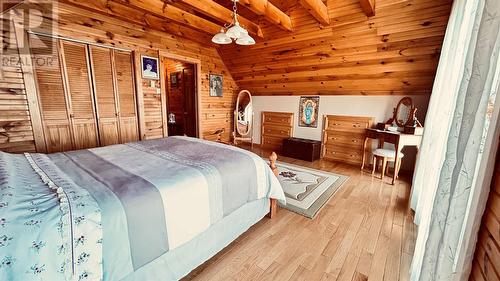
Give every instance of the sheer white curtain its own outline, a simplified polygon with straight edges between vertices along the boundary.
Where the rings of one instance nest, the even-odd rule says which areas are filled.
[[[415,221],[419,226],[416,248],[412,263],[411,280],[459,280],[464,275],[456,265],[463,260],[464,249],[470,249],[469,245],[463,246],[464,241],[470,242],[471,231],[466,227],[471,208],[482,209],[478,204],[471,204],[475,194],[481,191],[475,188],[487,138],[492,135],[490,120],[496,125],[497,117],[492,120],[500,68],[499,52],[500,46],[500,0],[455,0],[453,5],[426,119],[424,136],[413,181],[411,205],[415,212]]]

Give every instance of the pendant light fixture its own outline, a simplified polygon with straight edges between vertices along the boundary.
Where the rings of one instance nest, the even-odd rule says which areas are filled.
[[[255,44],[255,40],[249,35],[247,30],[240,25],[237,18],[237,4],[238,0],[233,0],[233,17],[232,22],[228,25],[224,25],[220,32],[213,36],[212,41],[217,44],[229,44],[233,42],[233,39],[236,44],[241,45],[251,45]]]
[[[217,44],[228,44],[232,43],[232,39],[225,33],[223,28],[221,28],[220,32],[214,35],[212,39],[212,43],[213,42]]]

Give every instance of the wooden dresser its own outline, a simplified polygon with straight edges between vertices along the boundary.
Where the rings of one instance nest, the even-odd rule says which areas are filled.
[[[289,138],[293,136],[293,129],[294,115],[293,113],[275,112],[262,112],[262,116],[261,135],[261,143],[263,148],[270,149],[280,153],[282,148],[283,140]]]
[[[325,158],[348,163],[353,164],[361,165],[363,157],[363,148],[365,137],[365,129],[370,128],[372,125],[374,118],[370,117],[347,116],[331,115],[325,115],[323,124],[322,155]],[[371,147],[369,144],[367,147]]]

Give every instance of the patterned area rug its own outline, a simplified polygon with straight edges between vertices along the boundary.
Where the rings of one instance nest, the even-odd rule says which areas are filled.
[[[282,207],[310,218],[314,218],[324,205],[348,179],[348,176],[341,175],[303,167],[281,162],[277,162],[277,166],[279,173],[278,178],[284,190],[287,201],[286,205],[279,205]]]

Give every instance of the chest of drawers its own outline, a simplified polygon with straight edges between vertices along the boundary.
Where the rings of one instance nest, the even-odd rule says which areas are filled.
[[[363,148],[365,137],[365,133],[366,129],[371,127],[374,118],[370,117],[349,116],[329,115],[325,115],[323,124],[322,153],[322,157],[351,164],[361,165],[363,157]],[[371,147],[369,144],[367,147]]]
[[[293,136],[294,113],[278,112],[262,112],[261,137],[261,143],[263,148],[269,149],[281,153],[284,138],[285,140]]]

